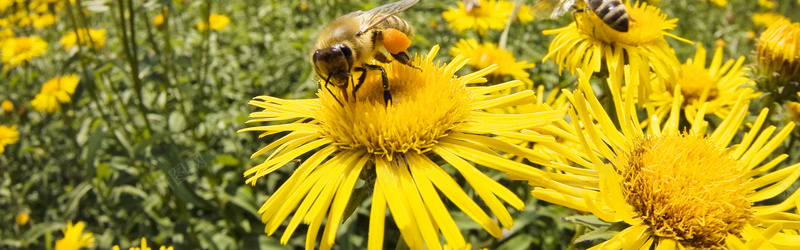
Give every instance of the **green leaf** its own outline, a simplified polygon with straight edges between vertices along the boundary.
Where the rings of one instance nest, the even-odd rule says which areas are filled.
[[[597,230],[590,231],[585,234],[580,236],[576,239],[574,243],[576,244],[584,242],[589,242],[597,240],[601,240],[602,241],[610,239],[618,233],[618,231],[610,230],[608,226],[604,226],[596,229]]]
[[[49,232],[55,231],[65,227],[66,224],[62,222],[42,222],[34,225],[23,234],[21,240],[26,243],[31,243],[33,242],[43,235]]]
[[[361,204],[364,199],[369,196],[369,188],[371,188],[368,184],[354,190],[343,213],[342,224],[352,215]]]
[[[103,126],[98,126],[92,133],[89,139],[87,149],[87,154],[86,161],[90,170],[95,168],[95,159],[98,151],[106,134],[105,130]]]
[[[168,126],[170,131],[178,133],[184,131],[186,128],[186,120],[184,116],[181,112],[177,111],[173,111],[169,116],[168,121]]]
[[[86,193],[92,189],[91,183],[87,182],[83,182],[76,187],[68,194],[69,200],[67,207],[64,213],[69,216],[73,215],[77,213],[77,209],[81,199]]]
[[[507,240],[496,249],[499,250],[520,250],[529,249],[529,246],[534,242],[534,237],[525,233],[521,233]]]
[[[219,163],[225,166],[236,166],[240,165],[240,161],[236,158],[232,156],[228,155],[219,155],[215,161],[217,163]]]

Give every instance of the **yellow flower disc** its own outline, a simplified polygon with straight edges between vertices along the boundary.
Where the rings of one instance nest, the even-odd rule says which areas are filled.
[[[1,59],[4,64],[9,67],[13,67],[21,65],[28,62],[34,58],[43,55],[47,49],[47,43],[36,35],[31,37],[26,37],[12,38],[7,40],[3,43]]]
[[[656,236],[677,239],[682,245],[700,248],[717,248],[722,246],[728,234],[740,235],[742,228],[752,220],[755,215],[747,198],[748,191],[747,180],[741,177],[746,165],[729,157],[724,150],[707,139],[700,136],[683,135],[675,133],[670,133],[657,137],[649,137],[636,144],[627,159],[628,167],[622,170],[623,182],[623,191],[627,202],[633,206],[635,211],[654,232]]]

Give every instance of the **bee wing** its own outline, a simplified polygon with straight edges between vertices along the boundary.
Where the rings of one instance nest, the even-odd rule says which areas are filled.
[[[362,22],[360,24],[360,31],[363,33],[374,27],[389,17],[405,10],[416,4],[420,0],[403,0],[392,3],[380,6],[368,11],[360,13],[359,17],[360,15],[366,15],[366,17],[362,18]]]
[[[554,19],[564,15],[575,2],[574,0],[539,0],[532,8],[532,12],[535,17],[539,19]]]

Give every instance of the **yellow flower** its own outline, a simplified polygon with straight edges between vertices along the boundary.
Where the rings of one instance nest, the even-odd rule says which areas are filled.
[[[529,74],[525,69],[533,68],[534,64],[523,61],[517,62],[512,53],[498,47],[494,44],[490,43],[479,44],[475,39],[464,40],[460,39],[450,53],[454,56],[462,55],[471,60],[466,63],[477,70],[485,69],[493,65],[497,65],[498,69],[493,71],[491,74],[497,76],[510,75],[515,79],[520,80],[526,83],[533,84]]]
[[[800,80],[800,23],[790,23],[787,21],[778,21],[770,26],[761,35],[756,44],[757,50],[757,59],[759,74],[766,77],[766,80],[759,82],[760,87],[765,90],[773,91],[791,81],[796,81]]]
[[[764,9],[770,9],[774,8],[776,4],[774,1],[770,0],[758,0],[758,4]]]
[[[15,0],[0,0],[0,13],[2,13],[4,12],[15,3]]]
[[[15,218],[18,225],[23,226],[27,224],[29,220],[29,216],[28,213],[24,212],[19,212],[16,216]],[[0,147],[0,154],[2,151],[2,147]]]
[[[752,18],[752,23],[753,21],[754,25],[764,27],[768,27],[773,24],[780,21],[789,21],[789,19],[780,14],[776,13],[768,12],[764,12],[766,13],[758,13],[754,14]]]
[[[141,240],[140,246],[138,247],[130,247],[129,250],[151,250],[151,248],[147,246],[147,242],[145,237],[142,237]],[[172,246],[166,247],[168,246],[162,246],[158,249],[161,250],[173,250],[173,248]],[[116,245],[111,248],[114,250],[118,250],[120,249],[118,245]]]
[[[517,14],[517,20],[518,20],[522,23],[528,23],[534,20],[534,15],[533,17],[532,11],[533,11],[529,5],[522,5],[519,10]]]
[[[38,29],[42,29],[50,26],[56,22],[56,20],[55,16],[49,13],[41,15],[32,15],[33,24],[34,28]]]
[[[106,39],[106,29],[93,29],[79,28],[77,34],[74,30],[68,33],[60,40],[60,42],[66,50],[70,50],[78,44],[82,45],[86,45],[90,48],[97,49],[104,47]]]
[[[39,94],[37,94],[31,104],[36,110],[48,113],[52,113],[61,109],[61,104],[71,102],[71,96],[74,92],[77,85],[80,79],[76,74],[54,78],[46,82],[43,86]]]
[[[4,100],[0,106],[2,106],[2,111],[3,109],[4,113],[8,113],[7,114],[13,111],[14,107],[14,105],[11,101],[7,100]]]
[[[30,37],[25,37],[13,38],[5,40],[2,49],[2,62],[8,67],[13,67],[28,63],[31,59],[43,55],[47,49],[47,43],[37,36]]]
[[[7,145],[15,144],[19,139],[19,133],[15,124],[10,127],[0,125],[0,153],[1,155],[4,151],[4,147]]]
[[[286,123],[249,127],[238,132],[260,131],[264,134],[289,133],[254,153],[252,158],[273,151],[264,162],[246,171],[247,183],[255,185],[257,180],[308,153],[293,173],[259,210],[269,235],[286,225],[281,241],[285,245],[301,222],[309,224],[305,248],[314,248],[319,228],[326,222],[319,249],[331,249],[348,206],[358,206],[360,201],[348,205],[351,196],[367,196],[366,190],[372,190],[368,249],[382,249],[387,206],[405,242],[413,249],[441,249],[440,234],[452,249],[464,249],[466,241],[442,200],[441,194],[496,238],[502,237],[502,228],[429,156],[434,156],[452,165],[468,183],[504,228],[509,229],[514,222],[501,200],[520,210],[525,204],[505,187],[490,178],[469,162],[517,175],[532,177],[544,173],[538,169],[509,160],[496,151],[527,157],[530,162],[544,162],[530,151],[504,142],[493,136],[500,134],[509,138],[524,139],[530,137],[523,130],[544,126],[564,116],[562,111],[547,111],[522,114],[493,114],[485,110],[525,104],[534,100],[533,90],[522,91],[509,95],[498,96],[491,93],[521,86],[523,82],[515,81],[489,86],[469,86],[486,81],[482,77],[495,70],[496,65],[458,78],[454,73],[466,64],[466,58],[458,55],[449,64],[433,63],[438,49],[436,45],[427,56],[414,58],[416,69],[395,61],[389,64],[380,64],[386,71],[392,97],[391,103],[385,103],[380,73],[370,71],[357,95],[345,100],[339,88],[328,91],[323,87],[317,94],[319,99],[286,100],[268,96],[258,96],[249,103],[264,110],[250,114],[250,122],[290,121]],[[288,224],[283,223],[294,210],[294,215]],[[353,189],[358,181],[366,188]]]
[[[641,2],[633,7],[626,3],[631,20],[628,32],[619,32],[610,27],[595,15],[588,12],[575,12],[576,21],[565,27],[553,30],[543,31],[545,35],[557,34],[550,45],[548,54],[544,57],[543,61],[552,58],[561,69],[566,68],[574,75],[578,69],[590,74],[601,71],[602,65],[606,65],[609,76],[617,82],[622,82],[623,76],[627,79],[640,78],[645,82],[638,86],[645,88],[638,94],[646,97],[649,93],[649,77],[652,69],[660,79],[674,76],[676,66],[680,64],[674,52],[667,43],[664,36],[669,36],[685,42],[690,42],[666,32],[676,26],[677,19],[667,20],[667,16],[656,7]]]
[[[164,21],[164,17],[163,14],[158,14],[155,18],[154,16],[153,22],[155,26],[159,26],[163,25]]]
[[[712,114],[722,119],[726,118],[730,113],[733,106],[742,99],[748,101],[761,96],[761,93],[754,90],[755,85],[745,74],[743,66],[745,60],[744,55],[735,61],[729,60],[723,63],[723,48],[718,47],[708,68],[706,68],[706,51],[701,44],[698,44],[694,60],[690,59],[684,64],[679,67],[676,76],[667,80],[667,82],[653,81],[652,86],[653,93],[649,97],[650,111],[649,115],[655,115],[660,121],[672,112],[673,101],[680,104],[681,109],[690,123],[694,121],[701,108],[705,109],[704,114]],[[630,89],[623,89],[624,94]],[[615,89],[620,86],[611,86]]]
[[[503,0],[478,0],[478,6],[472,7],[469,11],[461,1],[458,2],[458,8],[451,8],[443,13],[443,18],[449,22],[449,26],[458,32],[463,32],[469,29],[474,30],[483,35],[487,33],[488,29],[501,30],[504,28],[513,9],[513,3]]]
[[[67,223],[67,227],[61,230],[64,234],[64,238],[57,240],[55,246],[55,250],[76,250],[78,249],[92,247],[94,241],[95,239],[91,233],[82,234],[85,227],[84,222],[79,222],[73,225],[71,221]]]
[[[211,14],[209,17],[209,21],[208,23],[204,22],[200,22],[197,26],[197,29],[201,31],[205,30],[209,25],[208,25],[210,22],[210,29],[220,31],[225,29],[226,27],[230,22],[230,18],[227,17],[227,16],[215,14]]]
[[[793,122],[779,130],[771,126],[762,129],[767,118],[768,110],[764,109],[738,144],[731,144],[746,117],[749,102],[742,99],[737,102],[730,115],[707,135],[708,123],[701,120],[702,110],[688,130],[684,131],[679,128],[680,112],[672,112],[663,128],[657,118],[652,118],[651,124],[645,132],[640,125],[633,100],[614,96],[613,100],[617,111],[616,122],[607,114],[594,94],[587,77],[581,74],[579,89],[569,95],[575,109],[570,111],[572,122],[582,147],[561,152],[566,158],[575,160],[570,165],[556,161],[547,165],[561,172],[552,172],[547,178],[530,180],[533,196],[539,199],[590,213],[607,222],[623,222],[629,226],[610,239],[591,249],[648,249],[719,248],[745,240],[752,250],[763,244],[783,249],[799,249],[800,236],[780,232],[785,221],[787,229],[793,229],[799,216],[793,213],[800,191],[795,191],[787,198],[768,205],[759,205],[755,203],[779,196],[800,177],[800,163],[774,171],[769,171],[789,156],[784,154],[767,160],[773,150],[779,147],[794,128]],[[673,103],[672,110],[679,110],[679,103]]]
[[[708,1],[718,6],[723,7],[727,5],[727,0],[710,0]]]

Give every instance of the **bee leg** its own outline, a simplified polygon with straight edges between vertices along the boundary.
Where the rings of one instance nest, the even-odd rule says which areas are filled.
[[[375,59],[380,62],[386,64],[391,63],[392,60],[386,57],[386,55],[379,51],[375,53],[374,58]]]
[[[327,90],[340,105],[341,106],[343,107],[343,104],[336,96],[331,90],[328,85],[329,85],[330,74],[326,79],[324,86]]]
[[[382,66],[376,65],[364,64],[364,68],[371,70],[379,70],[381,71],[382,83],[384,91],[384,100],[386,105],[388,105],[389,101],[391,101],[391,94],[389,90],[388,77],[387,73],[386,72]]]
[[[396,54],[391,54],[393,58],[394,58],[399,62],[421,71],[421,68],[418,67],[412,64],[410,57],[405,51],[402,51]]]
[[[358,81],[354,86],[352,92],[353,99],[356,100],[356,94],[357,90],[361,87],[364,82],[366,78],[367,72],[367,68],[361,67],[355,67],[354,70],[357,71],[361,71],[362,73],[360,77],[359,76]]]

